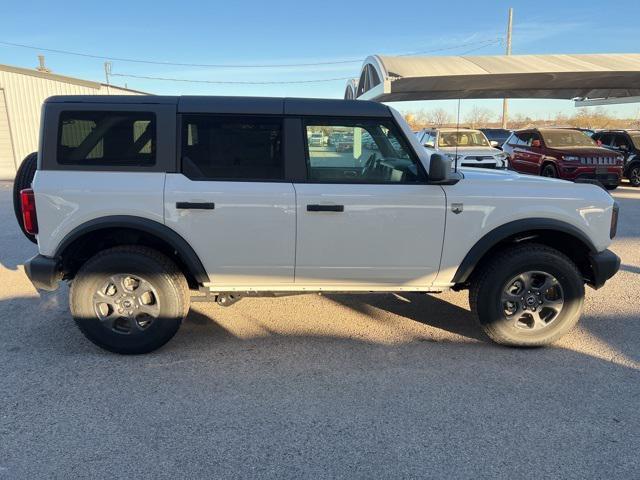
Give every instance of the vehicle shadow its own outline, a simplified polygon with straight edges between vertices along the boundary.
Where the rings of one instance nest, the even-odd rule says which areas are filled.
[[[467,310],[443,300],[433,295],[413,293],[399,295],[387,294],[365,294],[351,295],[331,294],[325,296],[337,303],[341,304],[366,315],[370,307],[386,311],[392,314],[412,320],[421,324],[447,331],[467,338],[484,342],[489,342],[488,338],[481,330],[476,323],[473,314]]]
[[[621,264],[620,269],[620,270],[636,274],[640,274],[640,267],[639,267],[632,265],[625,264]]]

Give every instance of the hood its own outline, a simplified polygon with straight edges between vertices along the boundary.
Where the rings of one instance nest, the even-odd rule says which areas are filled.
[[[591,146],[586,146],[584,147],[564,147],[546,148],[550,152],[555,152],[559,153],[563,155],[573,155],[583,157],[616,157],[620,155],[613,151],[609,149],[601,147]]]
[[[458,155],[469,156],[469,155],[474,156],[478,155],[481,156],[487,156],[489,155],[494,156],[502,153],[502,151],[498,149],[491,147],[459,147],[456,149],[456,147],[439,147],[438,149],[442,152],[448,154],[456,154],[456,150]]]
[[[561,184],[566,185],[574,182],[557,179],[531,175],[521,174],[512,170],[498,170],[482,168],[464,167],[466,168],[459,170],[465,179],[473,180],[498,181],[515,181],[530,185],[533,184]]]

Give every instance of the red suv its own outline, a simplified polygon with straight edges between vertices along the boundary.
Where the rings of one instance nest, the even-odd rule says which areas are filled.
[[[509,156],[511,168],[519,172],[569,180],[578,182],[583,181],[597,181],[610,190],[615,189],[620,183],[622,177],[623,163],[623,156],[601,147],[585,133],[579,130],[560,128],[532,128],[513,132],[504,144],[502,148]]]

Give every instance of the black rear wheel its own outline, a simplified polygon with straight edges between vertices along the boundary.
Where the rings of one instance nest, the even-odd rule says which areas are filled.
[[[14,181],[13,192],[13,203],[16,219],[23,233],[28,239],[34,243],[38,242],[34,236],[25,231],[21,208],[20,191],[27,188],[30,188],[37,168],[37,152],[34,152],[25,157],[17,171]]]
[[[150,352],[162,346],[175,335],[188,311],[190,300],[188,284],[183,274],[169,258],[152,249],[138,246],[119,246],[100,252],[86,262],[81,268],[72,282],[69,298],[71,312],[77,325],[85,336],[96,345],[112,352],[124,354],[138,354]]]

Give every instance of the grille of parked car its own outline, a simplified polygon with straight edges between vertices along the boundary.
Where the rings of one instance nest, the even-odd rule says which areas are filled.
[[[484,168],[494,169],[497,167],[495,163],[480,164],[470,163],[462,163],[461,166],[464,167]]]
[[[614,165],[617,163],[615,157],[581,157],[580,160],[582,164],[589,165]]]
[[[492,156],[467,156],[463,158],[466,160],[474,160],[478,161],[489,160],[494,160],[494,157]]]

